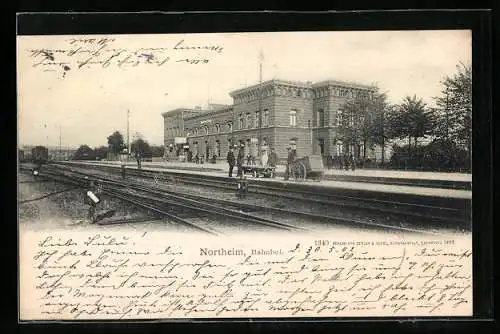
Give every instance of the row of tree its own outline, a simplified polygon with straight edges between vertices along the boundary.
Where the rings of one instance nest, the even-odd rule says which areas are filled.
[[[73,159],[78,160],[96,160],[107,159],[109,154],[111,153],[115,155],[126,151],[127,147],[124,141],[123,135],[119,131],[115,131],[111,135],[107,137],[107,142],[108,146],[102,146],[94,148],[93,149],[87,145],[81,145],[76,151]],[[144,158],[162,157],[164,153],[164,147],[162,146],[150,145],[140,134],[136,134],[134,141],[131,142],[131,155],[141,154],[139,155]]]
[[[342,113],[339,120],[339,139],[344,143],[364,148],[363,152],[358,152],[361,158],[366,158],[366,149],[377,145],[382,146],[384,152],[386,147],[392,144],[395,154],[391,158],[404,160],[405,168],[412,168],[417,167],[430,158],[437,155],[450,162],[458,156],[462,157],[456,169],[469,169],[470,165],[472,138],[472,73],[471,66],[460,63],[457,67],[457,71],[453,76],[447,77],[441,82],[443,88],[440,96],[435,97],[436,107],[431,109],[421,98],[414,96],[406,96],[400,104],[392,105],[388,103],[386,94],[377,89],[371,97],[359,96],[347,100],[341,109]],[[429,147],[440,152],[429,151],[423,154],[420,146],[425,146],[433,144]],[[384,153],[382,153],[382,164],[386,163]],[[422,144],[424,138],[428,143]],[[404,147],[405,154],[400,150]],[[401,165],[400,161],[396,164],[392,165]]]

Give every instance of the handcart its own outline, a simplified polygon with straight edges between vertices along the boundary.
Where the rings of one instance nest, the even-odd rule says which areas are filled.
[[[246,174],[250,174],[254,177],[256,178],[260,177],[273,178],[275,177],[275,173],[276,167],[265,166],[253,165],[243,165],[243,173]]]
[[[297,181],[302,181],[308,178],[319,181],[324,178],[324,169],[323,160],[321,156],[317,155],[313,155],[294,159],[296,160],[290,165],[290,174],[293,179]]]

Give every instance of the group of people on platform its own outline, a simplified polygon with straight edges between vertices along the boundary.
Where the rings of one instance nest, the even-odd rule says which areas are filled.
[[[246,161],[246,165],[256,165],[256,161],[254,156],[250,154],[245,155],[245,145],[240,145],[238,152],[235,157],[234,148],[238,147],[237,146],[229,148],[226,160],[229,166],[229,177],[232,177],[233,173],[234,166],[237,165],[237,177],[243,177],[243,166]],[[260,159],[261,165],[264,167],[276,167],[279,159],[273,147],[272,149],[271,147],[269,155],[267,150],[264,150]]]
[[[334,168],[347,170],[351,169],[354,171],[356,168],[356,160],[353,156],[352,154],[344,154],[342,155],[331,155],[327,156],[326,163],[328,169]]]
[[[255,165],[255,157],[249,154],[245,158],[245,152],[243,144],[239,149],[237,155],[235,156],[233,147],[231,147],[227,155],[227,160],[229,167],[229,177],[232,177],[233,173],[234,166],[237,165],[237,177],[243,177],[243,166],[246,159],[247,165]],[[262,167],[268,167],[274,168],[278,165],[279,158],[274,149],[275,148],[271,148],[269,154],[267,150],[264,150],[260,160]],[[287,148],[288,153],[285,174],[284,178],[288,181],[290,174],[290,166],[294,161],[297,156],[296,150],[291,147]]]

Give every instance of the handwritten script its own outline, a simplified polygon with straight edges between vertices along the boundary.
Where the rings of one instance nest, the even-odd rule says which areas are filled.
[[[84,70],[90,68],[109,68],[113,67],[123,69],[147,65],[161,67],[171,63],[190,65],[201,65],[210,63],[214,57],[222,54],[224,50],[222,45],[202,44],[190,44],[187,40],[181,39],[172,44],[152,47],[129,47],[117,46],[117,39],[109,37],[101,37],[97,38],[70,38],[66,40],[62,47],[52,48],[41,48],[27,49],[28,54],[32,61],[32,67],[40,68],[46,71],[62,72],[64,74],[77,70]]]
[[[275,317],[402,316],[470,315],[472,311],[472,251],[455,244],[453,240],[388,242],[367,241],[355,242],[329,240],[291,241],[246,246],[240,242],[203,240],[176,245],[178,238],[159,237],[147,233],[129,235],[96,233],[84,235],[72,233],[70,238],[61,234],[24,237],[21,255],[21,319],[129,319],[152,318]]]

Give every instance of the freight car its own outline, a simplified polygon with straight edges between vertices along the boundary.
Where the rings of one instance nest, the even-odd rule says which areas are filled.
[[[46,147],[42,146],[37,146],[33,148],[31,153],[32,153],[31,157],[33,163],[39,165],[46,164],[48,161],[48,150]]]

